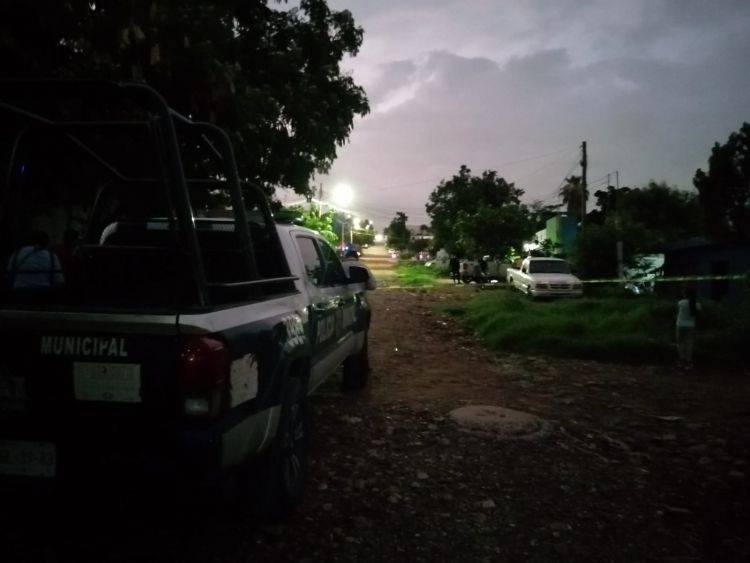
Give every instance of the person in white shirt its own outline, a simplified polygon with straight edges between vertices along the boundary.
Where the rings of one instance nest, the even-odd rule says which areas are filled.
[[[366,283],[366,290],[375,290],[377,287],[377,282],[371,271],[367,265],[359,261],[359,256],[357,251],[352,250],[346,253],[344,262],[342,263],[348,277],[349,274],[349,269],[352,267],[357,267],[364,268],[368,271],[369,277],[368,281]]]
[[[692,362],[696,325],[696,320],[701,309],[700,305],[697,301],[696,296],[696,291],[692,288],[685,289],[685,298],[678,302],[678,307],[676,323],[676,340],[678,355],[678,366],[690,370],[693,366]]]
[[[10,278],[12,288],[16,289],[37,288],[45,288],[63,285],[64,277],[59,259],[49,247],[50,243],[50,238],[48,234],[42,231],[35,231],[30,234],[28,244],[13,254],[9,260],[7,267],[7,274]]]

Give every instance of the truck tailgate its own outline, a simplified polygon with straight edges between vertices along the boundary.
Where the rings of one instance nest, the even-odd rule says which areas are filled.
[[[64,315],[37,316],[36,322],[5,316],[0,314],[0,476],[37,477],[60,477],[77,462],[85,464],[96,458],[104,458],[116,451],[143,450],[164,440],[158,430],[178,418],[177,399],[179,348],[175,322],[162,318],[151,324],[142,317],[138,323],[123,322],[110,316],[87,315],[87,322],[64,323]]]

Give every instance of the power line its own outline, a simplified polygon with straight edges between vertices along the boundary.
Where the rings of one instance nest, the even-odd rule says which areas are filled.
[[[566,157],[564,156],[561,157],[551,162],[546,164],[530,173],[515,180],[514,179],[514,183],[520,182],[521,180],[525,179],[554,164],[564,159]],[[579,157],[577,155],[576,159]],[[569,149],[572,150],[574,149]]]
[[[576,156],[574,161],[569,171],[564,175],[563,179],[555,190],[539,201],[543,203],[551,199],[555,198],[559,196],[559,191],[572,174],[575,168],[579,166],[580,162],[579,163],[580,151]]]
[[[532,157],[505,163],[492,167],[498,169],[503,167],[539,159],[544,157],[571,151],[576,149],[568,148]],[[429,183],[443,182],[444,178],[435,180],[434,179],[386,187],[370,190],[366,190],[365,193],[369,193],[414,186]]]

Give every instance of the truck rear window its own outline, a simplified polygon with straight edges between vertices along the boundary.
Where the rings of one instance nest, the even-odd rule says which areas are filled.
[[[200,289],[189,251],[188,237],[193,235],[180,227],[168,183],[149,134],[140,137],[128,129],[125,135],[70,135],[47,130],[25,134],[17,148],[16,166],[0,193],[0,307],[169,310],[197,306]],[[250,280],[253,266],[261,279],[280,278],[286,274],[284,258],[269,241],[274,226],[265,224],[258,211],[257,196],[245,191],[246,212],[249,217],[254,260],[244,260],[245,252],[235,231],[235,216],[219,175],[214,172],[206,178],[187,182],[196,236],[211,304],[218,305],[254,298],[244,281]],[[87,157],[79,144],[82,139],[88,147],[95,146],[107,163],[128,172],[125,179],[106,166]],[[265,294],[289,290],[289,283],[263,286]],[[6,150],[0,167],[5,173],[13,146],[0,146]]]
[[[534,260],[529,262],[529,273],[534,274],[542,274],[546,273],[559,274],[570,274],[570,267],[566,262],[559,260]]]

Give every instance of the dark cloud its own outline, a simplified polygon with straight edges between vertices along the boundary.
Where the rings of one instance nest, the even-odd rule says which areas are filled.
[[[478,171],[492,167],[527,191],[530,198],[550,195],[570,168],[581,140],[589,141],[592,179],[618,169],[624,183],[633,185],[659,178],[689,189],[695,168],[705,165],[713,142],[724,139],[750,117],[750,75],[745,68],[750,57],[750,1],[655,0],[630,2],[586,0],[533,0],[526,2],[478,0],[470,4],[448,0],[439,2],[382,0],[378,2],[346,2],[367,32],[362,55],[349,63],[371,96],[373,113],[360,121],[325,182],[347,181],[356,187],[362,212],[383,219],[401,208],[422,221],[424,201],[438,179],[451,176],[463,163]],[[506,166],[502,164],[554,152],[551,156]],[[570,147],[570,153],[555,152]]]

